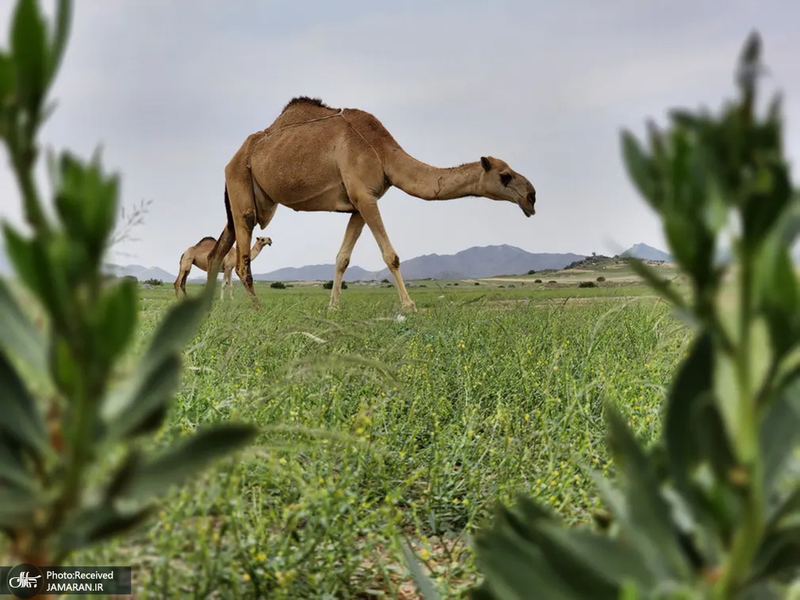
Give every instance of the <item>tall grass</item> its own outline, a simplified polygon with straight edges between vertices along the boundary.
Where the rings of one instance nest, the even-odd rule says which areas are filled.
[[[332,322],[325,317],[326,295],[300,291],[291,296],[265,291],[265,310],[257,315],[240,302],[218,304],[185,354],[187,368],[180,394],[161,434],[163,442],[208,423],[234,418],[254,423],[267,432],[265,445],[246,453],[239,468],[227,463],[169,499],[154,525],[135,543],[115,542],[78,560],[134,564],[143,597],[189,595],[202,597],[214,589],[223,597],[262,597],[268,591],[285,598],[363,597],[371,590],[393,596],[399,588],[412,592],[398,541],[404,535],[444,586],[453,593],[476,581],[469,535],[486,522],[495,500],[510,501],[519,491],[540,498],[571,522],[588,521],[597,505],[591,483],[576,463],[608,470],[600,399],[611,397],[623,407],[638,433],[648,439],[656,437],[663,390],[689,334],[652,300],[514,304],[463,302],[451,297],[399,322],[394,318],[392,290],[349,290],[350,298]],[[140,336],[155,328],[170,300],[168,293],[148,289],[143,295]]]

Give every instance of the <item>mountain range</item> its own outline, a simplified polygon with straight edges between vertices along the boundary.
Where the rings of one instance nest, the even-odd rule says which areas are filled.
[[[427,254],[403,262],[401,267],[404,279],[457,279],[484,278],[503,275],[525,274],[532,270],[537,271],[552,269],[561,269],[571,263],[586,258],[586,255],[571,253],[532,253],[510,245],[494,245],[481,247],[472,247],[451,255]],[[333,279],[334,264],[318,264],[299,267],[290,267],[253,275],[256,281],[316,281]],[[106,265],[107,272],[119,276],[133,276],[142,281],[149,279],[159,279],[165,282],[173,282],[176,276],[158,267],[147,267],[136,264],[124,265]],[[666,253],[645,244],[635,244],[622,255],[651,260],[671,261],[671,257]],[[346,271],[344,279],[348,281],[392,279],[389,270],[370,271],[354,265]],[[4,254],[0,251],[0,274],[11,271]],[[205,275],[195,268],[191,281],[205,281]]]

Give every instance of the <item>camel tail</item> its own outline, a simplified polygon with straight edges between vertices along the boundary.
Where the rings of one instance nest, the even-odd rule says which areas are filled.
[[[224,191],[224,199],[227,221],[227,227],[228,231],[233,232],[234,230],[234,226],[232,214],[230,205],[230,201],[227,187],[226,183]]]

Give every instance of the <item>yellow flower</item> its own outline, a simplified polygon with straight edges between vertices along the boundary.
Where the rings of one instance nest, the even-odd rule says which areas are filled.
[[[524,416],[524,418],[526,422],[530,420],[530,414],[526,413]]]
[[[284,464],[288,463],[287,462],[285,458],[283,457],[282,456],[279,460],[279,463]]]
[[[264,553],[258,553],[256,556],[256,560],[263,562],[265,561],[267,557],[266,556]]]
[[[427,560],[430,556],[430,554],[428,550],[424,548],[422,548],[419,553],[422,560]]]

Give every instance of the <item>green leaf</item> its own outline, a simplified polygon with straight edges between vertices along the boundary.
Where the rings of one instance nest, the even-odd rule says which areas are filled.
[[[48,80],[52,82],[59,69],[64,53],[69,35],[72,16],[72,4],[71,0],[58,0],[58,4],[56,13],[54,34],[50,49]]]
[[[672,521],[669,507],[660,492],[660,484],[652,469],[646,455],[628,427],[610,403],[606,408],[609,447],[624,483],[628,533],[651,571],[659,576],[684,581],[690,577],[690,568],[680,547],[677,532]]]
[[[408,568],[424,600],[439,600],[439,595],[430,579],[423,571],[415,555],[405,542],[402,542],[402,548]]]
[[[146,500],[163,493],[171,487],[200,472],[210,463],[248,444],[259,431],[250,425],[228,424],[198,432],[185,441],[172,448],[160,457],[144,465],[132,478],[124,492],[125,498],[136,501]]]
[[[0,51],[0,115],[2,115],[4,109],[10,101],[14,93],[16,85],[16,67],[12,57],[8,54]],[[3,132],[2,125],[0,125],[0,137],[3,137]]]
[[[0,414],[0,431],[35,451],[44,454],[49,451],[46,429],[37,409],[34,399],[30,397],[24,385],[5,357],[0,353],[0,397],[2,401],[3,408]]]
[[[785,580],[797,574],[800,564],[800,526],[769,533],[762,542],[754,561],[751,578],[753,582],[770,579],[778,579]]]
[[[660,212],[662,208],[660,199],[656,197],[653,168],[652,162],[645,154],[642,147],[633,135],[627,131],[621,133],[623,159],[629,176],[642,196],[656,211]]]
[[[0,528],[25,528],[29,526],[35,511],[40,508],[40,504],[32,493],[26,490],[13,489],[0,487]]]
[[[117,394],[111,397],[102,409],[102,415],[108,427],[106,436],[110,440],[119,440],[149,432],[158,427],[166,414],[168,403],[179,387],[182,375],[180,359],[174,355],[168,355],[162,361],[148,372],[142,371],[130,382],[123,384]]]
[[[726,433],[732,447],[737,454],[739,460],[741,460],[742,440],[739,436],[742,428],[740,405],[740,391],[738,382],[736,365],[734,359],[727,353],[719,352],[714,355],[714,368],[713,372],[715,395],[719,412],[725,426]]]
[[[11,440],[6,438],[0,437],[0,486],[9,485],[13,485],[24,490],[33,491],[37,489],[36,479],[28,472],[10,447]]]
[[[169,310],[152,339],[147,352],[143,361],[143,366],[148,366],[160,362],[167,354],[181,353],[189,341],[196,335],[199,328],[210,307],[209,297],[205,295],[186,299]]]
[[[761,425],[761,454],[763,462],[763,480],[764,490],[768,497],[773,491],[787,461],[800,442],[800,380],[785,389],[767,409]]]
[[[118,175],[108,175],[103,172],[98,153],[89,163],[85,163],[67,151],[61,154],[60,167],[60,176],[55,199],[56,209],[71,238],[84,246],[94,265],[99,264],[109,235],[113,229],[117,212],[119,179]]]
[[[663,278],[652,268],[639,259],[631,258],[628,262],[633,271],[643,278],[648,285],[664,299],[677,308],[684,309],[686,306],[684,299],[670,281]]]
[[[17,85],[17,92],[21,105],[33,114],[38,114],[47,88],[48,58],[45,24],[39,10],[38,3],[34,0],[19,0],[14,14],[11,35],[11,47],[16,65]]]
[[[114,361],[125,348],[134,331],[138,315],[137,297],[138,281],[123,280],[106,288],[98,303],[96,311],[95,332],[99,355],[110,364]]]
[[[154,507],[150,506],[137,510],[131,513],[123,513],[113,507],[105,506],[103,507],[92,507],[85,509],[76,515],[65,527],[60,540],[59,549],[60,553],[69,553],[121,534],[127,533],[142,524],[154,511]]]
[[[535,543],[555,571],[577,591],[592,598],[616,600],[625,581],[631,580],[647,589],[654,583],[653,577],[646,567],[637,551],[617,540],[578,529],[566,530],[561,524],[551,520],[536,519],[536,513],[540,510],[531,500],[522,499],[518,508],[522,515],[518,518],[510,512],[508,519],[510,524],[519,534]],[[575,571],[581,571],[581,578],[575,578]]]
[[[585,597],[572,590],[552,568],[541,550],[527,540],[520,538],[507,524],[508,510],[501,510],[498,521],[492,529],[481,533],[476,540],[477,560],[485,577],[485,585],[492,597],[498,600],[529,600],[534,593],[538,597],[550,600],[581,600]]]
[[[42,376],[46,376],[48,369],[46,343],[43,333],[39,331],[22,310],[13,297],[6,281],[0,278],[0,321],[3,325],[0,329],[0,350],[10,356],[17,356],[33,370]]]
[[[120,466],[112,476],[111,480],[105,488],[103,495],[103,500],[104,504],[110,504],[120,496],[131,482],[133,478],[143,463],[142,453],[135,449],[131,449]]]
[[[671,383],[668,394],[664,422],[664,432],[670,472],[678,487],[684,495],[691,495],[690,474],[695,466],[701,459],[701,453],[699,424],[697,420],[700,405],[707,402],[712,391],[712,382],[711,371],[713,363],[713,345],[710,334],[704,332],[691,344],[688,357],[683,361]]]

